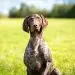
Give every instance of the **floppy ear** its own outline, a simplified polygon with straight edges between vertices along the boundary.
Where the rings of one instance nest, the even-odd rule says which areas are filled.
[[[45,19],[43,15],[40,15],[42,19],[42,26],[43,28],[47,26],[48,24],[48,20],[47,22],[46,17]]]
[[[23,29],[24,31],[29,33],[29,27],[27,22],[28,18],[27,16],[23,23]]]

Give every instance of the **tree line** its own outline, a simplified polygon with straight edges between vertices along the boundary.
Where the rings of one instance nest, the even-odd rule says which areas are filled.
[[[28,5],[23,3],[19,6],[21,7],[18,9],[16,7],[12,7],[9,12],[9,17],[12,18],[19,18],[26,17],[28,15],[32,15],[30,14],[36,13],[44,15],[46,17],[51,18],[49,17],[58,18],[75,18],[75,4],[71,5],[69,4],[65,5],[67,4],[59,5],[53,5],[55,6],[51,9],[53,10],[44,9],[36,8],[36,7],[32,5],[33,6],[28,6]]]

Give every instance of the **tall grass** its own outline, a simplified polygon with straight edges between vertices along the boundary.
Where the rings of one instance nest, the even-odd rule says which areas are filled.
[[[29,39],[29,34],[28,34],[24,32],[23,33],[22,27],[23,19],[0,19],[0,75],[26,75],[26,68],[23,62],[23,59],[24,51]],[[59,68],[63,75],[75,75],[75,62],[74,64],[75,60],[75,19],[48,19],[49,25],[48,23],[48,27],[44,30],[44,37],[48,44],[48,45],[50,48],[51,49],[54,62],[55,66]]]

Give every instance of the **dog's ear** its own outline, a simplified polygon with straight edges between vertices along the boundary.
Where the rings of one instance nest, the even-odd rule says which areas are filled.
[[[43,28],[47,26],[48,24],[48,20],[47,22],[46,17],[45,19],[43,15],[40,15],[42,19],[42,26]]]
[[[29,31],[28,20],[29,17],[26,17],[23,23],[23,30],[28,33],[29,33]]]

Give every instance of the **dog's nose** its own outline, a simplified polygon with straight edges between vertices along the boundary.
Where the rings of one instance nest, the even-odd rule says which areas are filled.
[[[35,27],[37,27],[36,23],[34,26]]]

